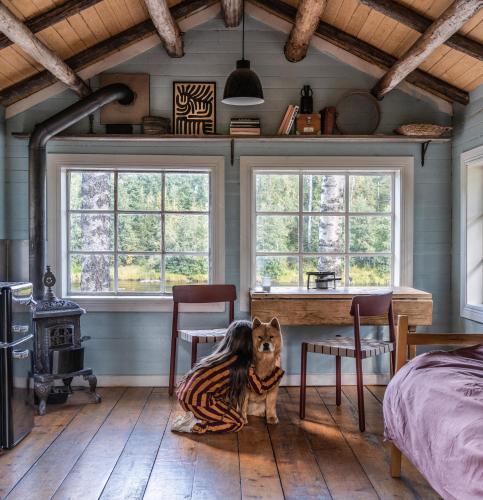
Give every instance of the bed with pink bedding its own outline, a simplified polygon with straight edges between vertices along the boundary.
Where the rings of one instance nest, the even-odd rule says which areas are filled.
[[[483,499],[483,345],[470,348],[464,348],[449,352],[436,351],[419,355],[401,368],[387,387],[383,403],[386,438],[394,443],[397,447],[416,467],[426,478],[431,485],[444,499],[465,500]]]

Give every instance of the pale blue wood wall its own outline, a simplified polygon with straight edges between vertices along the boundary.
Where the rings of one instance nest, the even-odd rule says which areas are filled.
[[[430,145],[424,169],[420,167],[420,144],[261,144],[246,142],[236,144],[236,165],[230,166],[229,143],[173,143],[168,144],[98,143],[85,144],[50,142],[49,151],[59,153],[107,153],[178,155],[224,155],[226,179],[226,281],[239,284],[239,156],[245,155],[407,155],[415,158],[414,286],[433,293],[435,329],[447,328],[451,321],[450,269],[451,265],[451,144]],[[328,105],[334,105],[340,96],[352,89],[370,89],[375,79],[311,48],[306,59],[297,64],[288,63],[282,54],[286,36],[248,18],[247,55],[263,83],[266,101],[262,106],[246,109],[228,107],[217,102],[218,133],[226,132],[230,116],[260,116],[264,133],[274,133],[287,104],[298,102],[302,84],[310,84],[314,90],[314,109],[318,110]],[[100,374],[123,375],[137,374],[166,375],[168,371],[171,314],[112,313],[90,313],[83,320],[84,333],[93,336],[87,347],[87,362]],[[218,97],[222,94],[225,80],[239,58],[240,30],[226,30],[220,18],[185,33],[186,55],[183,59],[169,59],[160,46],[116,68],[110,72],[148,72],[151,76],[151,113],[171,115],[172,81],[179,80],[216,80]],[[8,215],[4,236],[11,239],[24,239],[28,238],[27,219],[27,142],[7,136],[6,200],[4,205]],[[389,133],[400,124],[417,121],[450,124],[452,117],[442,112],[428,99],[419,99],[396,90],[381,102],[382,118],[378,133]],[[64,93],[8,120],[7,131],[30,131],[35,124],[76,100],[70,93]],[[297,374],[299,370],[299,349],[301,338],[315,338],[323,333],[313,328],[286,328],[285,365],[289,374]],[[186,323],[197,326],[219,324],[222,319],[220,315],[190,315]],[[309,372],[333,372],[333,360],[320,358],[310,362]],[[188,367],[188,350],[183,346],[180,351],[180,372]],[[386,368],[382,365],[373,364],[365,368],[378,372]],[[88,131],[85,121],[73,127],[80,132]],[[349,360],[344,370],[354,373],[353,365]],[[96,130],[100,130],[96,117]]]
[[[460,162],[462,153],[483,145],[483,84],[470,94],[470,102],[467,106],[455,105],[455,113],[454,120],[455,126],[453,144],[453,187],[452,191],[453,205],[453,218],[452,257],[453,269],[452,290],[454,325],[454,331],[483,331],[483,325],[469,320],[462,319],[459,314],[460,306],[460,218],[461,211],[460,192]]]

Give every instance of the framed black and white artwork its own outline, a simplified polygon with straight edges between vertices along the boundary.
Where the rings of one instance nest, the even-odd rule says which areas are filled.
[[[173,128],[174,134],[187,135],[193,135],[216,134],[216,82],[173,82]]]

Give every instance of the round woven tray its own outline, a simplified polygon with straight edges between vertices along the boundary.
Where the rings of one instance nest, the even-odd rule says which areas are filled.
[[[437,137],[450,135],[453,127],[447,126],[442,126],[438,125],[421,123],[422,124],[409,124],[403,125],[394,130],[396,133],[407,136],[420,137]]]

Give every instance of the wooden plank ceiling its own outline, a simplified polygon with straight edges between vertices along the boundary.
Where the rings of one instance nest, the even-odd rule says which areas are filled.
[[[36,33],[37,37],[50,49],[65,60],[149,18],[148,10],[143,0],[99,0],[89,7]],[[358,0],[327,0],[327,4],[321,17],[323,21],[372,45],[397,58],[401,57],[422,34],[393,19],[365,5]],[[477,59],[446,45],[442,45],[421,64],[420,69],[465,91],[471,91],[483,82],[483,61]],[[43,68],[14,44],[0,49],[0,96],[1,91],[42,71]],[[0,0],[3,4],[22,21],[26,21],[61,5],[65,4],[67,0]],[[438,18],[453,0],[397,0],[402,4],[431,20]],[[459,33],[478,42],[483,42],[483,9],[462,27]],[[299,0],[284,0],[287,3],[297,7]],[[171,7],[177,4],[182,0],[168,0]]]

